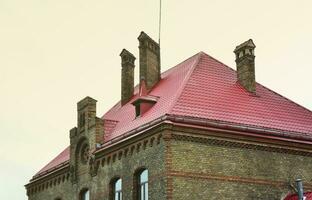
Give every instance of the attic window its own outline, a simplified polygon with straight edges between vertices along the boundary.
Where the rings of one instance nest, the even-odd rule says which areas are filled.
[[[131,103],[135,106],[135,110],[136,118],[141,116],[146,112],[153,107],[153,105],[157,102],[157,98],[152,96],[147,96],[143,97],[140,97],[133,102]]]
[[[146,85],[144,77],[142,77],[141,80],[140,84],[139,95],[136,100],[135,100],[131,103],[135,106],[135,110],[136,118],[143,115],[146,112],[157,102],[157,97],[149,95],[148,96],[148,92],[146,88]]]
[[[140,105],[137,105],[135,106],[136,118],[139,117],[141,112],[140,111]]]

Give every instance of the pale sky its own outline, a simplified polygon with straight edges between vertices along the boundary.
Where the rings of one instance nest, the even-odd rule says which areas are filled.
[[[158,11],[159,0],[134,0],[130,1],[112,0],[93,0],[89,1],[73,0],[0,0],[0,163],[0,189],[1,199],[19,200],[26,199],[24,186],[31,177],[69,144],[69,130],[76,125],[76,102],[88,95],[98,100],[98,117],[103,114],[120,99],[120,74],[121,70],[119,54],[124,47],[135,54],[136,58],[136,82],[138,82],[138,35],[142,30],[158,41]],[[312,11],[312,0],[234,0],[163,0],[163,15],[161,41],[162,71],[166,70],[198,52],[203,51],[235,69],[234,55],[233,51],[236,45],[252,37],[256,45],[256,78],[258,82],[311,110],[312,110]]]

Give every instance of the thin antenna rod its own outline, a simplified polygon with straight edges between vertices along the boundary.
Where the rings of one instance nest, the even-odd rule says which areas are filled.
[[[161,30],[161,14],[162,4],[162,0],[160,0],[159,9],[159,40],[158,41],[160,47]]]

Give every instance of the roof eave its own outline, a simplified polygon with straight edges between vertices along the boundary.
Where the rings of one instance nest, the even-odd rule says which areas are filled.
[[[32,178],[33,179],[30,179],[29,183],[24,186],[26,187],[30,184],[31,184],[36,181],[40,180],[50,175],[59,171],[68,167],[69,167],[69,162],[68,160],[64,162],[55,167],[50,169],[47,171],[45,171],[39,174],[34,175]]]
[[[189,125],[195,125],[201,127],[208,127],[217,128],[221,130],[234,131],[237,133],[243,134],[250,133],[254,134],[254,136],[259,137],[270,137],[274,136],[275,139],[283,140],[287,141],[300,143],[307,144],[312,144],[312,136],[308,136],[308,133],[293,132],[285,130],[279,130],[271,129],[263,127],[254,127],[246,125],[240,124],[236,124],[228,122],[219,121],[207,119],[188,117],[186,116],[168,115],[166,119],[180,124]]]

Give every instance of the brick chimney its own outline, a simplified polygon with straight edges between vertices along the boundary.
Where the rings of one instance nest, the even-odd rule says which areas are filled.
[[[127,103],[132,97],[134,92],[134,71],[135,65],[134,63],[136,58],[130,52],[125,49],[124,48],[120,54],[121,58],[122,73],[121,78],[121,104],[123,105]]]
[[[158,43],[157,43],[152,39],[145,33],[142,31],[138,38],[139,42],[140,66],[140,80],[145,79],[146,83],[147,90],[150,90],[160,79],[160,48]]]
[[[235,48],[234,52],[236,56],[237,74],[237,79],[240,84],[249,92],[251,93],[255,93],[256,91],[255,70],[255,59],[254,50],[256,46],[255,45],[252,40],[253,39],[249,39],[249,40],[239,45]]]

